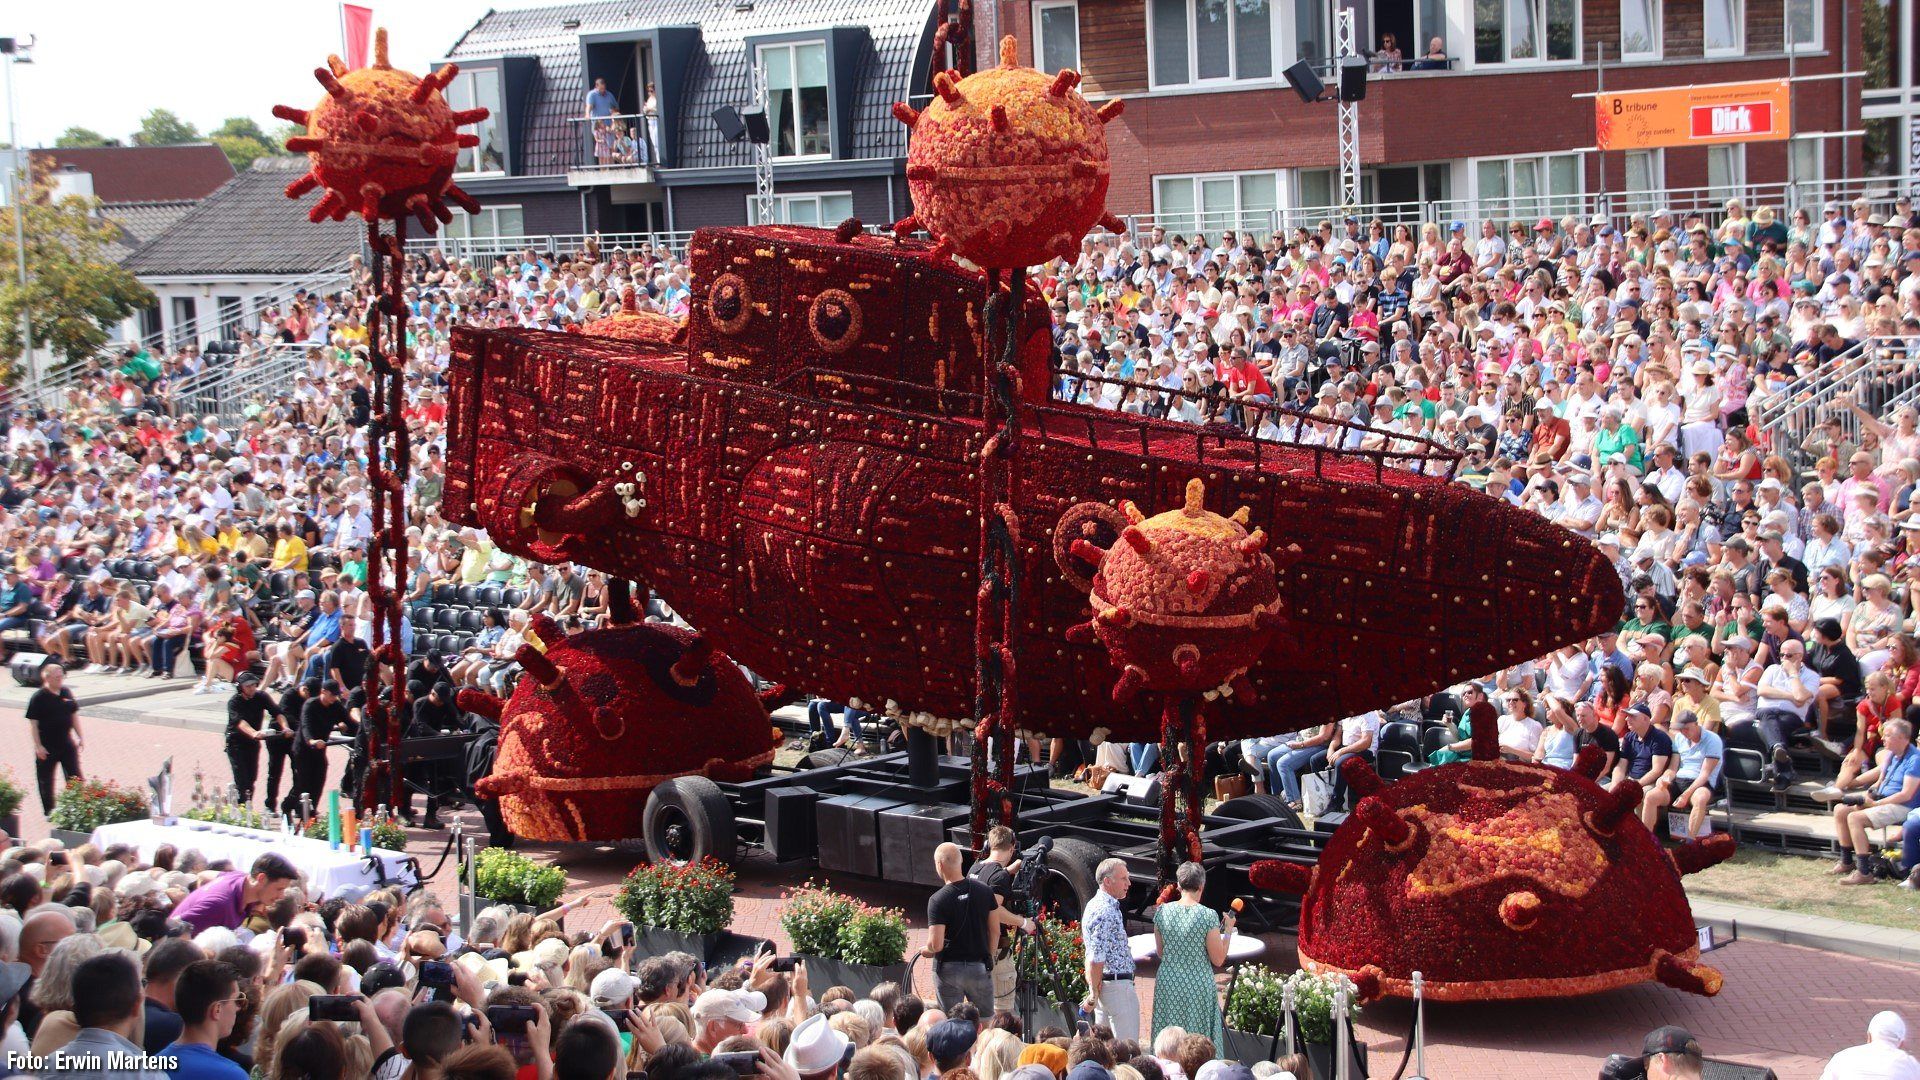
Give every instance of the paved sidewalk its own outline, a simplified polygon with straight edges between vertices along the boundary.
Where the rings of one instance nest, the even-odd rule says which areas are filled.
[[[1920,958],[1908,933],[1832,920],[1702,902],[1702,918],[1738,920],[1741,940],[1709,957],[1727,975],[1724,993],[1711,1001],[1648,984],[1576,1000],[1433,1007],[1428,1014],[1428,1072],[1436,1078],[1582,1078],[1594,1075],[1606,1054],[1635,1048],[1645,1031],[1665,1023],[1680,1023],[1699,1035],[1710,1054],[1774,1068],[1782,1078],[1815,1080],[1829,1055],[1864,1038],[1865,1020],[1881,1008],[1901,1009],[1920,1024]],[[95,709],[91,697],[105,680],[97,676],[76,679],[86,736],[82,767],[91,774],[135,784],[171,755],[181,798],[189,797],[197,768],[209,791],[225,787],[229,777],[217,730],[175,723],[174,713],[217,712],[223,698],[181,696],[178,690]],[[877,904],[902,907],[911,921],[910,950],[924,943],[925,888],[832,875],[755,856],[741,864],[734,928],[787,946],[778,926],[781,893],[811,876]],[[595,928],[614,915],[611,898],[639,855],[625,846],[526,845],[526,853],[566,869],[570,891],[592,895],[569,925]],[[1382,1002],[1367,1006],[1359,1026],[1374,1077],[1391,1077],[1399,1066],[1411,1013],[1403,1002]],[[27,836],[44,836],[46,827],[33,788],[33,761],[28,739],[0,737],[0,760],[30,791],[21,815]],[[431,869],[446,842],[446,831],[413,830],[408,848]],[[1284,970],[1292,969],[1292,939],[1274,935],[1265,962]],[[24,719],[0,692],[0,729],[23,733]],[[455,895],[451,860],[433,883],[444,897]],[[128,722],[99,715],[108,711],[151,716],[157,723]],[[919,990],[932,991],[925,963],[915,966]],[[484,834],[474,813],[450,815]],[[345,755],[335,751],[331,776],[337,778]],[[1152,980],[1140,985],[1150,1010]]]

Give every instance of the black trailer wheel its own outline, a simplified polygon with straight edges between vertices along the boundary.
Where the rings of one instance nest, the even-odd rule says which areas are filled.
[[[831,767],[846,763],[853,755],[852,749],[843,747],[827,747],[807,753],[798,763],[798,768],[803,771]]]
[[[716,783],[702,776],[683,776],[666,781],[650,793],[643,815],[643,837],[648,859],[654,862],[686,863],[710,857],[731,866],[737,855],[736,824],[731,805]]]
[[[1281,797],[1269,794],[1249,794],[1221,802],[1210,812],[1211,816],[1238,821],[1266,821],[1271,819],[1283,827],[1294,829],[1304,829],[1305,825],[1297,814]]]
[[[1106,856],[1099,848],[1088,842],[1073,838],[1064,838],[1055,841],[1048,856],[1041,900],[1042,910],[1077,921],[1098,890],[1097,867]]]

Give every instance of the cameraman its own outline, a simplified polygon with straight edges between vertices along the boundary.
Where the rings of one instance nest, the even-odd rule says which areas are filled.
[[[1012,894],[1013,876],[1019,865],[1017,842],[1015,832],[1007,826],[994,826],[986,834],[987,856],[977,861],[969,872],[969,877],[986,885],[992,890],[1000,906],[1009,910],[1015,899]],[[1015,958],[1017,937],[1002,932],[998,938],[992,966],[993,1012],[1009,1012],[1013,1011],[1017,978]]]
[[[987,1009],[993,1001],[993,983],[988,971],[993,962],[992,945],[1000,927],[1032,927],[1029,921],[1002,908],[990,887],[962,873],[962,852],[958,846],[949,842],[935,848],[935,867],[944,885],[930,898],[928,906],[929,941],[921,954],[934,958],[936,989],[943,1009],[950,1011],[963,999],[972,1001],[977,1008]]]
[[[1675,1026],[1665,1026],[1650,1032],[1643,1042],[1643,1054],[1635,1059],[1616,1054],[1607,1060],[1600,1073],[1602,1080],[1701,1080],[1704,1066],[1703,1054],[1700,1044],[1686,1029]]]

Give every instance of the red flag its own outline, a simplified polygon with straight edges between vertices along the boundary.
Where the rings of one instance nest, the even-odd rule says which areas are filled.
[[[349,69],[359,69],[368,66],[374,12],[368,7],[346,4],[341,4],[341,18],[344,56]]]

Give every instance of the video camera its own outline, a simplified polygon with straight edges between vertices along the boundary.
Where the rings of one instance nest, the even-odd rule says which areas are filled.
[[[1042,836],[1034,846],[1022,854],[1018,871],[1010,881],[1007,907],[1017,914],[1030,918],[1039,915],[1039,903],[1034,890],[1040,874],[1044,871],[1053,843],[1051,836]]]

